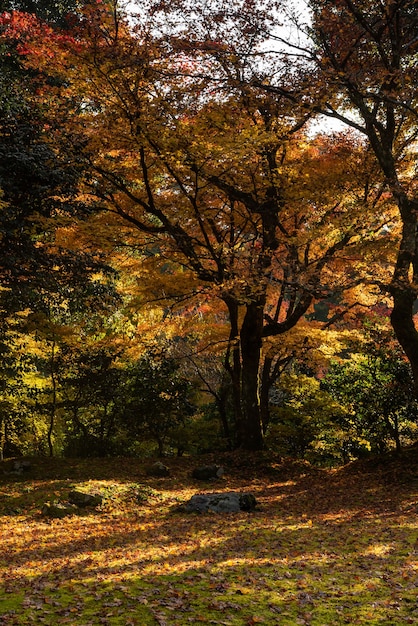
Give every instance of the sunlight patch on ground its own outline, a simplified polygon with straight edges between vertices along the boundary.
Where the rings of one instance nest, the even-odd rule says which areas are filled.
[[[358,553],[361,556],[368,556],[372,555],[378,557],[384,557],[392,553],[393,550],[395,550],[395,545],[393,544],[376,543],[369,546],[363,551]]]

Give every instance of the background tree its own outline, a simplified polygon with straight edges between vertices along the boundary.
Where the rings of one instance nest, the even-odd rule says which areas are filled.
[[[373,453],[382,453],[392,446],[396,447],[397,452],[401,451],[403,445],[415,440],[417,429],[418,409],[411,370],[400,349],[396,347],[389,333],[373,332],[372,337],[364,346],[362,353],[352,354],[349,361],[334,362],[320,385],[328,391],[335,400],[348,410],[343,412],[341,422],[343,429],[353,431],[352,451],[355,449],[355,441],[367,441]]]
[[[81,170],[75,163],[69,164],[64,154],[58,152],[50,142],[51,130],[45,116],[47,107],[56,87],[50,75],[25,67],[24,39],[20,35],[21,30],[30,29],[37,18],[18,13],[14,17],[3,16],[0,21],[2,30],[12,28],[13,35],[7,40],[2,38],[0,51],[3,72],[0,87],[0,184],[3,193],[0,223],[0,251],[2,262],[0,270],[2,304],[6,313],[21,310],[28,307],[38,311],[43,309],[42,301],[46,294],[66,290],[76,298],[84,290],[99,290],[100,273],[107,271],[99,253],[90,254],[84,250],[70,250],[56,240],[55,235],[58,228],[66,226],[77,217],[82,217],[85,207],[76,198]]]
[[[56,151],[50,140],[50,128],[45,115],[49,102],[58,86],[49,74],[26,66],[25,61],[26,52],[23,33],[38,25],[37,17],[18,12],[1,16],[1,32],[10,27],[14,35],[8,39],[1,37],[0,52],[1,75],[0,82],[0,185],[2,189],[0,220],[1,289],[0,294],[2,344],[9,347],[9,354],[3,353],[3,370],[7,361],[18,355],[16,334],[33,333],[35,324],[40,335],[55,321],[52,309],[59,313],[80,311],[82,306],[96,306],[106,300],[106,291],[111,299],[111,272],[99,254],[80,249],[69,249],[63,236],[56,237],[59,230],[68,230],[72,220],[83,215],[84,207],[76,198],[80,169]],[[47,436],[51,454],[56,407],[56,385],[55,370],[57,338],[49,336],[48,358],[50,379],[53,389],[49,404],[49,426]]]
[[[59,381],[62,401],[64,426],[64,454],[71,456],[107,456],[113,454],[123,454],[130,445],[120,436],[121,427],[116,408],[119,404],[122,391],[123,372],[117,362],[120,353],[114,345],[99,341],[84,346],[67,344],[61,347],[57,377]]]
[[[133,441],[154,441],[157,445],[159,456],[163,456],[167,450],[167,446],[172,449],[177,447],[177,454],[183,454],[186,441],[182,433],[188,420],[194,411],[192,402],[193,396],[193,391],[191,383],[183,378],[175,361],[170,359],[165,355],[149,352],[136,363],[132,363],[124,370],[124,380],[120,402],[120,419]]]
[[[348,419],[342,427],[348,410],[322,387],[321,381],[315,376],[300,372],[299,363],[295,362],[294,366],[284,373],[275,391],[274,401],[271,408],[271,419],[266,438],[268,446],[283,457],[302,458],[319,465],[336,465],[358,457],[361,444],[365,445],[367,440],[357,437],[357,449],[355,446],[353,433],[347,425]]]
[[[0,5],[0,13],[15,11],[36,15],[39,19],[43,20],[56,27],[68,27],[81,8],[87,3],[82,0],[1,0]]]

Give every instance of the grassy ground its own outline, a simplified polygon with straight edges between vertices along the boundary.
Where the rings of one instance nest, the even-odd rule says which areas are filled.
[[[387,458],[379,462],[355,463],[337,470],[317,470],[304,463],[276,463],[264,456],[228,456],[222,459],[226,471],[223,479],[215,484],[199,483],[191,478],[191,468],[209,460],[169,459],[170,478],[149,478],[146,473],[146,465],[134,459],[117,459],[80,461],[33,459],[31,471],[19,476],[2,472],[8,465],[0,465],[0,626],[37,624],[83,626],[97,625],[124,626],[211,624],[238,626],[265,624],[270,626],[368,624],[418,624],[418,448],[412,449],[401,459]],[[260,505],[254,513],[192,515],[175,511],[177,506],[199,491],[253,491]],[[101,508],[57,520],[49,520],[40,514],[45,501],[64,500],[72,486],[98,490],[105,496]]]

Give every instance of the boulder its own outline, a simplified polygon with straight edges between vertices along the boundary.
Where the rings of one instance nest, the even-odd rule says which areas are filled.
[[[103,500],[102,496],[98,495],[99,494],[88,493],[81,491],[73,490],[69,492],[68,501],[72,504],[82,508],[89,507],[89,506],[93,507],[98,506],[102,504]]]
[[[30,460],[25,459],[17,459],[13,460],[7,460],[1,465],[4,469],[3,473],[11,475],[20,475],[25,472],[29,472],[32,468]]]
[[[52,503],[48,502],[43,505],[42,511],[42,515],[52,518],[63,518],[70,515],[77,513],[78,507],[70,503],[54,502]]]
[[[26,472],[31,470],[31,463],[29,460],[25,459],[18,459],[14,461],[13,466],[13,470],[17,473],[21,473]]]
[[[256,497],[250,493],[226,492],[228,493],[195,494],[187,503],[180,506],[178,510],[190,513],[204,513],[208,512],[219,513],[229,513],[243,511],[253,511],[257,505]]]
[[[149,467],[147,471],[147,474],[151,476],[160,477],[165,477],[170,475],[170,469],[165,465],[162,462],[158,461]]]
[[[224,467],[220,466],[214,464],[212,465],[207,465],[198,467],[194,469],[192,473],[192,477],[198,480],[214,481],[220,479],[224,474]]]

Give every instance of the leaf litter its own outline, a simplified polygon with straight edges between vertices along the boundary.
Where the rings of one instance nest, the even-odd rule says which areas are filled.
[[[133,459],[118,472],[119,463],[104,460],[90,461],[89,473],[70,463],[65,476],[66,461],[59,460],[59,477],[53,460],[43,468],[42,477],[1,478],[0,516],[2,595],[0,599],[0,626],[21,626],[31,623],[51,625],[94,626],[158,625],[181,626],[193,623],[243,626],[252,624],[332,626],[336,624],[418,624],[418,483],[417,462],[411,456],[402,461],[387,460],[377,467],[360,462],[337,470],[319,470],[302,463],[274,464],[263,456],[241,464],[235,456],[225,460],[227,471],[215,491],[253,491],[261,508],[253,513],[190,515],[178,513],[176,507],[197,492],[213,490],[213,484],[197,484],[190,476],[193,459],[173,459],[171,477],[154,479],[147,476],[143,464]],[[58,520],[47,520],[40,515],[43,500],[62,497],[73,487],[101,492],[105,497],[102,507]]]

